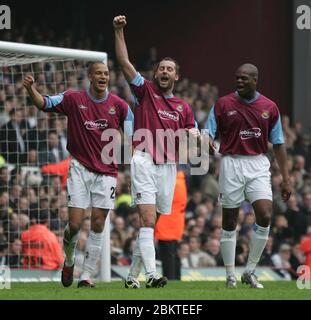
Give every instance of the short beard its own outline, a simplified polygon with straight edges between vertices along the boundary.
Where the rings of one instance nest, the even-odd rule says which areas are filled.
[[[157,79],[155,77],[153,82],[157,85],[157,87],[161,90],[165,90],[165,91],[173,89],[174,85],[174,82],[170,85],[169,86],[170,80],[168,81],[168,85],[167,87],[163,87],[160,85],[160,81]]]

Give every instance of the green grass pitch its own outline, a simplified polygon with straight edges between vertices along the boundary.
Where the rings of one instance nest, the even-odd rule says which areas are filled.
[[[8,299],[11,300],[19,299],[28,300],[88,300],[155,300],[251,300],[311,300],[311,290],[306,289],[300,290],[297,287],[295,281],[276,281],[262,282],[266,289],[253,289],[238,282],[238,289],[225,289],[224,282],[200,281],[187,282],[171,281],[165,288],[153,289],[146,289],[143,282],[141,289],[124,289],[122,281],[114,281],[110,283],[97,283],[96,288],[77,288],[75,283],[69,288],[63,288],[60,283],[51,282],[45,283],[11,283],[11,289],[4,289],[0,290],[0,300]]]

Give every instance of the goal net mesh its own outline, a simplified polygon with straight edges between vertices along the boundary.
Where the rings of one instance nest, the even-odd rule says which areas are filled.
[[[8,266],[12,269],[25,269],[56,270],[60,268],[63,259],[62,240],[64,229],[68,221],[68,216],[66,182],[70,158],[66,148],[66,117],[56,114],[45,113],[36,109],[29,98],[23,84],[24,77],[30,74],[35,78],[37,90],[44,95],[54,95],[69,89],[77,90],[86,89],[88,85],[87,74],[87,62],[78,60],[62,59],[1,52],[0,57],[0,187],[0,265]],[[78,244],[76,263],[76,276],[78,276],[82,266],[84,248],[90,224],[88,211],[81,230],[85,235]],[[42,237],[46,238],[49,245],[48,249],[41,241]]]

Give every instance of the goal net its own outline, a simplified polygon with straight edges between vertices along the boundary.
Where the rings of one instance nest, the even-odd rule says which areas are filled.
[[[100,61],[107,62],[107,54],[102,52],[96,52],[40,46],[0,41],[0,228],[0,267],[7,266],[14,275],[18,270],[19,274],[16,278],[20,279],[27,278],[27,271],[32,270],[32,280],[42,280],[42,271],[51,272],[58,272],[63,259],[62,244],[63,231],[68,221],[67,194],[66,185],[70,156],[66,148],[67,136],[66,132],[67,124],[66,117],[56,114],[48,114],[36,109],[29,98],[22,84],[25,76],[30,74],[35,78],[37,89],[42,95],[54,95],[69,89],[77,90],[86,89],[88,85],[87,74],[87,64],[91,61]],[[110,281],[110,249],[108,228],[105,233],[101,265],[98,269],[97,275],[103,280]],[[85,218],[81,232],[81,240],[78,244],[76,267],[76,277],[82,266],[85,243],[90,224],[88,211]],[[48,248],[40,242],[43,236],[49,244]]]

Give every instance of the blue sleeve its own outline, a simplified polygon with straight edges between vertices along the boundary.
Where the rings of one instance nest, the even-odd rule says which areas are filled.
[[[214,107],[215,106],[213,106],[210,111],[209,116],[208,114],[208,119],[205,126],[205,129],[208,129],[209,133],[210,137],[211,136],[214,140],[216,135],[217,129],[217,124],[215,116]]]
[[[195,128],[198,129],[198,124],[196,120],[195,123]]]
[[[270,132],[269,137],[269,141],[273,144],[283,144],[285,143],[284,139],[283,132],[282,128],[280,114],[278,118],[278,119],[272,130]]]
[[[144,77],[140,75],[142,74],[138,73],[137,73],[135,77],[130,83],[130,84],[138,87],[143,85],[144,83]]]
[[[64,93],[60,93],[60,94],[53,96],[44,96],[45,103],[44,108],[47,111],[52,108],[57,106],[58,105],[63,101],[64,97]]]
[[[134,115],[130,107],[128,105],[128,112],[126,118],[124,122],[124,133],[128,136],[133,136],[134,119]]]

